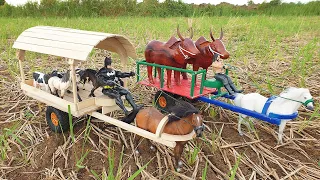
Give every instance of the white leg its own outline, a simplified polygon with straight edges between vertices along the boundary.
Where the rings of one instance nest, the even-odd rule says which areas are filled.
[[[48,84],[45,84],[45,89],[47,93],[49,90]]]
[[[177,172],[181,172],[181,168],[183,164],[184,163],[180,160],[179,159],[178,164]]]
[[[246,120],[245,123],[246,125],[249,130],[249,132],[252,132],[253,130],[252,126],[254,125],[253,122],[254,124],[253,118],[248,118],[247,122]]]
[[[243,133],[241,127],[241,125],[243,121],[243,117],[242,116],[244,115],[240,114],[239,113],[238,127],[238,131],[239,135],[241,135],[242,137]]]
[[[278,141],[279,144],[283,144],[283,139],[282,141],[283,136],[283,132],[287,122],[286,120],[281,120],[281,122],[279,126]]]
[[[61,92],[61,98],[63,99],[65,91],[65,89],[62,89]]]
[[[154,153],[156,150],[156,148],[152,145],[151,144],[150,148]]]
[[[138,149],[136,149],[135,152],[137,156],[140,156],[140,153]]]
[[[33,84],[34,85],[32,86],[37,87],[37,83],[34,79]]]

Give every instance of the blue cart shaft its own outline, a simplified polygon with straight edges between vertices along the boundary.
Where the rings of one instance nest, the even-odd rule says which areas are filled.
[[[240,113],[246,115],[271,123],[271,124],[280,125],[281,120],[277,118],[271,118],[263,114],[258,113],[250,110],[233,105],[220,101],[213,99],[208,98],[203,96],[197,98],[197,100],[211,104],[222,107],[223,108],[228,109],[234,112]]]

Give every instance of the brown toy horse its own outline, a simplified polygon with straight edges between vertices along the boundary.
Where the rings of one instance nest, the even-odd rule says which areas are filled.
[[[223,36],[223,32],[221,28],[221,30],[219,39],[215,39],[213,36],[211,28],[210,31],[210,36],[212,40],[212,42],[208,41],[202,36],[195,42],[195,44],[200,53],[195,56],[197,57],[191,58],[188,60],[188,64],[193,64],[193,71],[198,71],[200,67],[206,70],[207,72],[208,67],[210,67],[213,61],[213,59],[217,59],[219,55],[221,59],[225,59],[229,58],[230,53],[226,50],[224,45],[222,41]],[[182,73],[184,79],[187,79],[186,73]],[[186,63],[184,67],[185,69],[187,64]]]
[[[183,101],[179,101],[176,106],[175,106],[170,109],[171,114],[168,116],[169,120],[165,126],[163,132],[168,134],[177,135],[185,135],[195,131],[197,138],[201,136],[204,129],[203,123],[203,119],[198,110],[192,105],[188,103]],[[137,114],[136,119],[136,125],[140,128],[144,129],[150,132],[155,133],[159,123],[165,116],[161,113],[157,109],[153,107],[149,107],[142,110]],[[187,141],[181,142],[176,142],[176,145],[174,149],[174,155],[176,164],[175,165],[176,170],[179,171],[182,165],[181,156],[185,145]],[[138,147],[135,153],[140,154]],[[140,137],[136,141],[136,145],[139,141]],[[150,149],[155,149],[152,145]]]
[[[180,39],[181,40],[171,42],[174,44],[167,45],[169,44],[155,40],[148,43],[146,48],[145,53],[146,62],[164,65],[173,67],[182,68],[186,65],[187,59],[196,57],[196,55],[200,53],[191,38],[185,38],[180,34],[179,27],[177,27],[177,33]],[[153,84],[154,82],[152,75],[152,66],[147,66],[149,82]],[[171,89],[171,78],[172,70],[167,70],[167,87]],[[175,82],[180,86],[180,72],[176,71],[174,72]],[[158,68],[158,72],[160,71]]]

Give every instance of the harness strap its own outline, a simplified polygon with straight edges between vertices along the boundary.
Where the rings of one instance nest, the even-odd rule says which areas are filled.
[[[156,137],[160,138],[159,137],[161,136],[161,132],[162,133],[164,128],[168,121],[169,120],[168,115],[164,117],[163,117],[158,125],[157,129],[156,130]]]
[[[268,115],[268,117],[272,118],[283,119],[291,119],[289,120],[296,118],[298,116],[298,112],[294,112],[293,114],[286,115],[271,113],[271,111]],[[276,96],[271,96],[266,102],[262,110],[262,114],[267,115],[267,110],[268,112],[269,107],[274,100],[274,99],[278,97]]]
[[[190,57],[187,55],[184,54],[184,52],[186,52],[189,53],[190,55],[195,55],[195,54],[183,48],[179,45],[179,49],[181,53],[184,56],[185,59],[189,59]],[[184,51],[184,52],[183,51]]]
[[[277,96],[272,96],[269,98],[268,99],[265,104],[262,110],[262,114],[266,115],[267,112],[269,107],[273,101],[276,97]]]
[[[287,115],[283,115],[271,113],[268,114],[268,117],[273,118],[282,119],[283,120],[284,119],[291,120],[297,117],[298,116],[298,112],[294,112],[293,114]]]
[[[223,56],[223,55],[216,51],[214,51],[209,45],[209,49],[213,55],[217,54],[221,56]]]

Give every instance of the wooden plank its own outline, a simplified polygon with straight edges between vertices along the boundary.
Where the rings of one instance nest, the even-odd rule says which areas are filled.
[[[77,104],[78,103],[77,84],[76,77],[75,66],[77,63],[77,61],[73,59],[69,59],[68,63],[70,66],[70,71],[71,69],[70,73],[72,80],[72,86],[73,100],[74,104]],[[76,107],[77,109],[77,106]]]
[[[68,105],[70,105],[71,109],[72,115],[77,116],[77,112],[75,106],[75,104],[71,102],[65,100],[51,94],[40,89],[28,85],[24,83],[21,83],[21,88],[27,96],[31,97],[50,106],[52,106],[62,111],[67,112],[68,112]]]
[[[19,61],[19,66],[21,78],[22,82],[25,83],[25,76],[23,66],[23,62],[25,59],[25,50],[18,50],[16,54],[17,57]]]
[[[111,112],[118,110],[120,110],[120,107],[116,105],[112,105],[114,106],[103,106],[102,109],[102,114],[104,114],[104,115]]]
[[[117,105],[113,105],[115,106],[103,106],[102,109],[102,114],[104,114],[112,112],[117,110],[121,110],[121,108]],[[126,107],[127,110],[130,111],[132,110],[132,107]]]
[[[161,133],[163,132],[164,128],[166,125],[169,119],[168,120],[168,116],[165,116],[160,122],[158,125],[157,129],[156,130],[156,137],[160,137]]]
[[[89,106],[80,110],[77,111],[77,117],[89,114],[90,116],[90,113],[100,109],[102,108],[99,106],[92,105],[94,106]]]
[[[78,108],[79,112],[80,110],[86,108],[90,106],[96,106],[95,103],[95,99],[96,98],[92,97],[87,99],[82,99],[82,101],[77,103]]]
[[[74,59],[81,60],[85,61],[90,52],[86,52],[71,50],[52,47],[48,47],[42,46],[26,43],[15,42],[13,46],[13,48],[31,51],[40,53],[58,56]]]
[[[108,97],[109,96],[103,95],[99,97],[96,97],[95,100],[95,104],[98,106],[112,106],[116,105],[115,101],[116,100]]]
[[[40,26],[35,29],[33,29],[32,28],[32,32],[43,33],[49,33],[55,35],[65,36],[72,37],[76,37],[80,39],[97,39],[101,41],[105,41],[109,39],[115,39],[119,41],[126,50],[128,55],[131,57],[136,58],[136,54],[134,45],[124,36],[116,34],[103,33],[99,32],[87,31],[74,29],[64,28],[54,27]],[[116,51],[114,50],[109,50],[114,52]],[[98,43],[100,42],[96,42],[96,46]],[[28,30],[28,32],[31,31],[31,30]],[[108,50],[110,49],[105,49]]]
[[[74,53],[81,52],[83,51],[84,52],[90,53],[94,46],[90,45],[83,44],[79,44],[72,42],[67,42],[52,40],[42,39],[35,37],[31,37],[19,36],[16,41],[16,42],[25,43],[41,46],[57,48],[75,51]]]
[[[56,28],[45,28],[41,27],[41,28],[38,27],[36,28],[26,30],[27,32],[44,33],[62,36],[66,36],[70,37],[79,38],[91,39],[98,40],[103,40],[107,38],[111,38],[117,36],[114,34],[100,33],[96,32],[92,33],[90,31],[86,31],[73,29]]]
[[[121,128],[138,135],[149,139],[162,144],[166,145],[166,146],[174,148],[177,142],[165,140],[162,138],[158,138],[152,133],[142,129],[135,126],[121,121],[110,117],[97,112],[92,112],[91,114],[92,116],[97,118],[106,122],[114,125]]]
[[[192,131],[192,132],[186,135],[175,135],[164,133],[161,134],[161,139],[169,141],[187,141],[192,139],[196,137],[196,135],[194,131]]]
[[[56,35],[54,34],[50,34],[45,32],[34,32],[24,31],[19,37],[21,36],[26,37],[36,38],[41,39],[51,40],[55,41],[68,42],[72,43],[88,45],[95,46],[99,41],[100,40],[89,38],[90,39],[84,38],[75,37]]]
[[[58,32],[62,32],[69,33],[85,35],[90,36],[96,36],[111,37],[120,36],[122,35],[108,33],[92,31],[83,30],[68,28],[59,27],[45,26],[38,26],[34,28],[36,29],[31,29],[34,30],[43,30],[47,31],[49,30]]]

